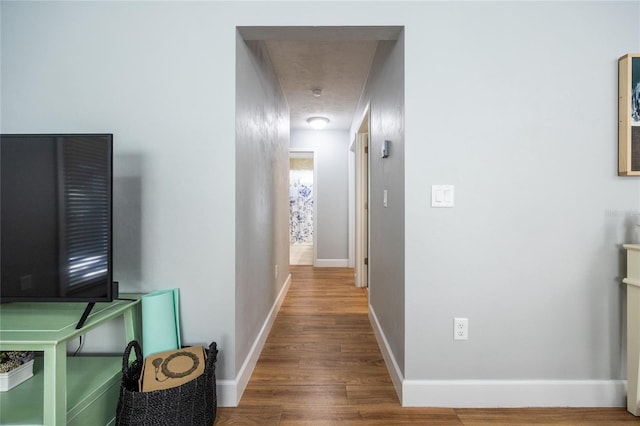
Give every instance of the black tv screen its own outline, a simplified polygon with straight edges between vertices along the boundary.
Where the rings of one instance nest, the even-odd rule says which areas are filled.
[[[92,302],[112,300],[112,166],[113,136],[109,134],[4,134],[0,136],[0,296],[1,302],[20,301],[69,301]]]

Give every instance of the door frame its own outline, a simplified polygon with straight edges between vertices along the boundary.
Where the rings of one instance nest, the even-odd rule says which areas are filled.
[[[369,287],[368,261],[369,255],[369,211],[368,207],[370,190],[369,192],[369,156],[368,151],[370,135],[370,128],[369,105],[367,105],[365,111],[362,121],[355,136],[354,146],[355,158],[355,168],[354,172],[355,184],[355,206],[354,210],[355,232],[355,287]]]
[[[309,158],[309,156],[305,156],[302,154],[310,154],[310,156],[313,160],[313,267],[317,266],[317,249],[318,235],[317,231],[318,215],[318,190],[317,167],[317,154],[315,148],[289,148],[289,159],[294,158]],[[291,227],[289,225],[289,238],[290,236],[290,231]],[[290,180],[289,182],[289,188],[290,186]],[[290,172],[288,177],[290,177]]]

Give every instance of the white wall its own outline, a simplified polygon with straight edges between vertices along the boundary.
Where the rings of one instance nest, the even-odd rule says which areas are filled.
[[[318,266],[328,265],[333,266],[345,266],[348,258],[348,167],[349,133],[345,131],[292,130],[290,144],[291,149],[312,149],[317,157],[317,182],[314,182],[318,215],[316,227],[317,233],[317,252]]]
[[[622,404],[624,369],[622,258],[621,244],[628,238],[627,217],[639,212],[639,179],[617,178],[617,58],[638,49],[638,3],[431,3],[420,38],[409,25],[406,32],[407,125],[406,130],[406,353],[405,374],[408,405],[428,398],[437,403],[456,393],[460,404],[494,404],[499,397],[504,405],[580,405],[601,397],[600,403]],[[429,189],[432,184],[455,184],[455,208],[430,209]],[[452,324],[455,316],[470,318],[470,341],[453,341]],[[507,392],[492,399],[492,389],[504,391],[516,380],[528,380],[529,386],[517,396]],[[476,380],[452,393],[435,380]],[[568,381],[553,384],[551,379]]]
[[[405,371],[406,403],[433,405],[462,400],[474,402],[468,386],[447,401],[438,398],[449,393],[431,391],[466,379],[483,384],[484,404],[510,404],[509,395],[493,392],[487,381],[539,380],[553,388],[554,378],[586,390],[582,399],[568,401],[568,393],[543,392],[556,405],[585,403],[598,383],[614,394],[624,373],[620,243],[626,240],[628,217],[640,209],[640,180],[616,177],[617,57],[640,50],[638,2],[68,2],[1,2],[1,132],[108,131],[115,133],[116,193],[116,248],[125,247],[139,258],[117,258],[116,275],[125,291],[181,287],[184,342],[219,341],[219,380],[235,379],[236,342],[235,81],[236,25],[403,25],[405,29]],[[429,202],[431,184],[456,184],[456,206],[452,209],[430,209]],[[467,316],[470,320],[470,341],[452,341],[452,317]],[[611,403],[607,393],[594,403]]]
[[[233,377],[235,287],[235,236],[234,99],[234,84],[219,85],[219,81],[234,81],[235,62],[204,53],[214,40],[221,45],[215,50],[221,57],[234,58],[236,34],[233,30],[217,33],[218,18],[209,5],[165,3],[2,2],[1,31],[2,77],[1,118],[2,132],[114,132],[114,224],[115,230],[114,253],[115,279],[120,281],[122,291],[143,291],[180,287],[183,341],[188,344],[207,343],[215,339],[220,347],[219,377]],[[112,350],[123,351],[120,341]]]

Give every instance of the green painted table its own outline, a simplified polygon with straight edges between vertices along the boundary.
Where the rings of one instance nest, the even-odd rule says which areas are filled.
[[[0,350],[43,351],[43,357],[37,357],[34,369],[34,377],[6,392],[0,392],[0,424],[33,424],[56,425],[74,424],[73,418],[84,412],[90,413],[96,407],[91,407],[108,390],[118,385],[122,366],[122,355],[106,357],[89,356],[67,357],[67,342],[116,318],[123,317],[127,342],[140,336],[140,319],[138,307],[141,295],[123,295],[119,297],[133,300],[118,300],[108,303],[96,303],[83,328],[78,331],[75,327],[87,304],[56,302],[34,303],[27,302],[11,303],[0,306]],[[114,406],[105,409],[116,411]],[[42,401],[42,406],[37,401],[39,397]]]

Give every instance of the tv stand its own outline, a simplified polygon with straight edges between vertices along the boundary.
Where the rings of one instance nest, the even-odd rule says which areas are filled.
[[[95,302],[89,302],[86,307],[79,321],[76,326],[76,329],[81,329],[84,325],[90,313],[95,305]]]
[[[78,302],[22,302],[3,305],[0,311],[0,350],[42,351],[44,356],[36,356],[34,367],[34,376],[9,391],[0,393],[0,424],[74,425],[79,426],[107,424],[114,422],[122,367],[122,353],[108,356],[67,356],[67,342],[114,319],[124,317],[126,342],[140,337],[140,317],[139,306],[141,295],[127,295],[130,300],[117,300],[109,303],[97,302],[89,315],[89,308]],[[76,329],[76,323],[83,310],[88,314],[82,329]]]

